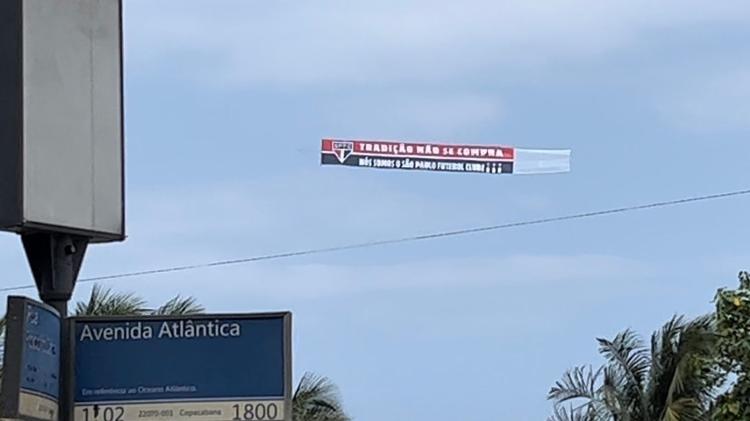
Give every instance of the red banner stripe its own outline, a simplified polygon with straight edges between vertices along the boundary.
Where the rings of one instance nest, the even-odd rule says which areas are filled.
[[[350,149],[355,155],[371,155],[401,157],[422,157],[460,159],[495,160],[513,160],[515,155],[514,148],[505,146],[489,145],[465,145],[434,143],[421,143],[390,141],[379,141],[336,139],[322,139],[322,152],[333,152],[340,149]]]

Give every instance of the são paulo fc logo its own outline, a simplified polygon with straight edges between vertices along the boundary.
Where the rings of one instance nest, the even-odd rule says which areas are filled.
[[[32,326],[37,326],[39,323],[39,312],[33,309],[29,305],[27,316],[27,323]]]
[[[353,151],[353,142],[333,142],[333,152],[341,163],[344,163],[349,156],[350,156]]]

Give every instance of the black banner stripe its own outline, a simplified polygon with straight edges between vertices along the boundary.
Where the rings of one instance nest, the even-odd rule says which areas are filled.
[[[472,173],[501,174],[513,174],[513,162],[489,160],[485,161],[449,159],[411,158],[358,155],[349,155],[343,162],[333,153],[321,153],[321,165],[342,165],[362,168],[385,169],[413,170],[447,172]]]

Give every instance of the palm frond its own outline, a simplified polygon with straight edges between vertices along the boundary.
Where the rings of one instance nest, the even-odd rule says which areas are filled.
[[[675,356],[677,363],[673,382],[674,386],[670,388],[671,395],[680,394],[687,392],[705,391],[709,396],[712,392],[700,387],[694,387],[695,380],[704,380],[695,376],[695,365],[703,359],[714,357],[718,338],[713,317],[704,317],[692,321],[684,327],[675,346]]]
[[[622,373],[622,387],[628,399],[627,406],[629,411],[645,414],[649,410],[644,390],[651,364],[651,359],[640,338],[632,331],[628,329],[620,333],[612,340],[597,338],[599,345],[599,351],[607,360],[612,368]]]
[[[693,399],[689,398],[682,398],[672,402],[665,408],[664,413],[661,419],[663,421],[707,421],[704,410],[700,404]]]
[[[717,337],[714,316],[703,316],[687,322],[683,318],[675,316],[652,336],[653,367],[649,386],[647,391],[651,405],[651,413],[655,416],[660,414],[664,417],[682,416],[684,420],[692,414],[696,405],[704,415],[708,410],[716,389],[720,386],[723,377],[715,359]],[[684,415],[678,411],[687,411]]]
[[[293,421],[350,421],[349,416],[345,412],[341,403],[337,388],[328,378],[311,373],[305,373],[299,383],[293,397]]]
[[[660,414],[664,413],[664,406],[667,402],[675,368],[675,351],[673,345],[679,336],[679,333],[683,328],[684,321],[682,317],[674,316],[657,331],[652,334],[651,343],[652,366],[651,375],[651,380],[648,386],[647,393],[649,397],[650,407],[651,414]]]
[[[570,407],[558,406],[556,405],[553,409],[553,415],[546,420],[549,421],[591,421],[583,411],[574,409],[571,405]]]
[[[553,406],[553,416],[548,417],[547,421],[612,421],[613,419],[622,420],[618,418],[613,418],[612,414],[608,412],[597,405],[583,405],[575,406],[571,403],[567,406],[561,404]]]
[[[649,370],[651,362],[648,353],[641,340],[632,330],[625,330],[617,335],[612,341],[606,339],[596,338],[600,345],[599,351],[609,362],[620,367],[631,381],[638,385],[643,385]]]
[[[666,414],[677,414],[682,420],[705,419],[709,410],[717,388],[720,384],[721,375],[714,358],[716,351],[717,337],[715,327],[715,319],[711,316],[704,316],[679,325],[671,325],[677,332],[666,336],[671,337],[672,342],[668,344],[660,344],[664,356],[670,358],[662,363],[663,369],[660,378],[653,378],[654,382],[662,382],[662,394],[667,384],[666,394],[663,398]]]
[[[611,393],[608,383],[606,367],[595,370],[589,366],[580,366],[566,372],[561,379],[550,389],[547,399],[554,400],[556,411],[553,417],[560,417],[564,420],[566,416],[588,421],[608,421],[620,412],[620,400],[617,392]],[[563,403],[571,403],[570,409],[564,408]],[[573,406],[575,401],[578,406]]]
[[[591,366],[579,366],[565,372],[561,380],[557,381],[548,394],[548,399],[553,400],[557,403],[563,403],[570,400],[577,399],[585,399],[592,401],[597,399],[596,394],[597,385],[596,384],[601,374],[602,370],[600,369],[595,372]]]
[[[75,313],[76,316],[114,316],[141,315],[146,313],[145,302],[142,298],[132,293],[116,293],[97,284],[92,290],[89,299],[86,301],[77,303]]]
[[[602,368],[602,384],[600,388],[601,399],[611,415],[618,420],[628,420],[633,404],[627,397],[624,392],[627,385],[627,381],[624,377],[623,372],[610,364]]]
[[[152,314],[157,315],[192,315],[204,313],[205,309],[202,305],[198,304],[196,299],[193,297],[182,297],[178,295],[170,300],[160,307],[152,311]]]
[[[742,289],[750,289],[750,273],[746,272],[747,271],[743,271],[739,273],[740,287]]]

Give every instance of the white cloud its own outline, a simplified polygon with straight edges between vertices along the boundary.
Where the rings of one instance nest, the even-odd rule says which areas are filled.
[[[440,0],[354,2],[341,0],[252,2],[243,0],[210,1],[184,0],[143,0],[127,2],[128,59],[132,70],[138,71],[150,66],[162,66],[164,58],[179,64],[190,63],[176,71],[177,75],[215,83],[283,87],[337,84],[377,84],[404,81],[417,83],[450,79],[470,80],[486,72],[503,72],[527,64],[543,65],[554,59],[595,55],[648,37],[648,30],[698,24],[747,21],[750,11],[744,1],[705,2],[696,0],[653,2],[638,0],[599,2],[584,0],[534,2],[474,0],[460,2]]]

